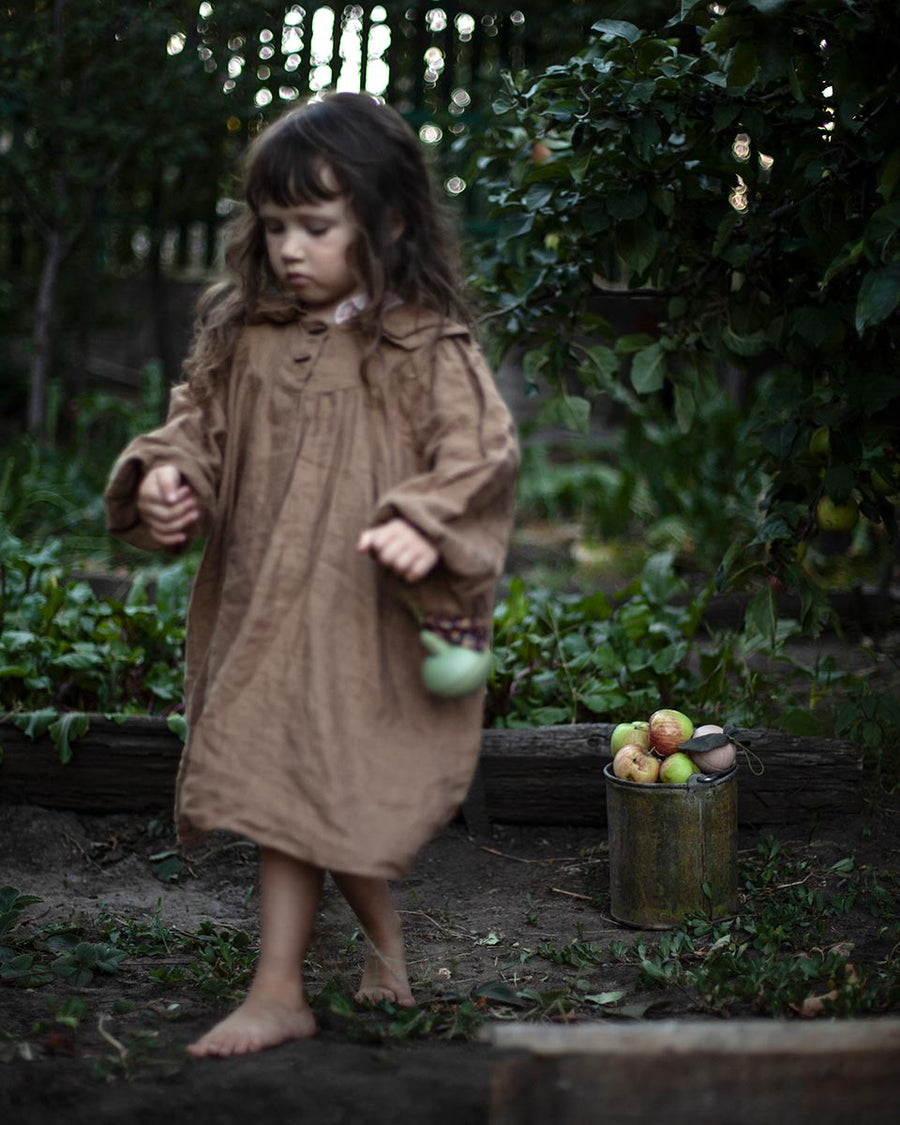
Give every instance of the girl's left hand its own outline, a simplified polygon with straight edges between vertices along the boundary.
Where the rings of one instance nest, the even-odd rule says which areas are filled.
[[[356,548],[362,553],[371,552],[380,563],[393,571],[400,577],[411,583],[422,579],[433,569],[439,559],[439,553],[432,543],[403,519],[395,518],[383,524],[363,530]]]

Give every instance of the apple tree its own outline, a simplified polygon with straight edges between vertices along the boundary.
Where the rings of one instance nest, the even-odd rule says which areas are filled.
[[[490,193],[501,233],[482,249],[472,276],[489,311],[486,321],[496,351],[522,347],[525,378],[552,391],[549,414],[586,427],[595,401],[612,399],[650,441],[657,420],[668,417],[683,437],[685,463],[708,441],[703,407],[727,385],[740,388],[740,471],[760,484],[752,506],[735,522],[719,575],[723,584],[755,588],[747,622],[765,636],[776,636],[775,589],[784,584],[800,592],[804,628],[816,630],[827,612],[824,590],[803,566],[804,545],[821,529],[849,529],[861,514],[885,540],[896,534],[893,496],[900,491],[900,326],[896,312],[900,296],[900,32],[890,0],[733,0],[717,4],[683,1],[679,15],[648,30],[621,20],[599,20],[582,52],[542,73],[509,75],[487,139],[474,142],[479,189]],[[642,308],[635,331],[619,332],[604,314],[604,296]]]

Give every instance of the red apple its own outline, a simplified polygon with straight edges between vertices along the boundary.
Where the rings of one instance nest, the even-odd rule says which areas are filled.
[[[659,773],[659,782],[666,784],[684,784],[692,774],[701,772],[692,760],[688,754],[678,751],[665,758],[661,765]]]
[[[613,730],[610,741],[610,753],[614,756],[624,746],[628,744],[642,746],[645,750],[649,749],[649,724],[644,721],[633,721],[618,724]]]
[[[703,774],[718,775],[728,772],[735,764],[737,753],[734,744],[729,742],[706,751],[690,751],[690,758]],[[705,735],[716,734],[724,735],[723,727],[713,724],[703,724],[694,731],[693,738],[699,738]]]
[[[664,757],[676,752],[681,744],[691,738],[694,729],[692,720],[680,711],[672,709],[660,709],[651,714],[649,722],[650,745],[657,753]]]
[[[613,774],[620,779],[644,784],[656,782],[659,774],[660,766],[659,760],[642,746],[634,744],[626,744],[616,754],[613,761]]]

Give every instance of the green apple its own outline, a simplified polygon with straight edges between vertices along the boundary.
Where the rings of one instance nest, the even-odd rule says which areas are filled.
[[[659,782],[667,784],[684,784],[692,774],[701,772],[687,754],[683,752],[677,751],[665,759],[660,767]]]
[[[855,500],[851,498],[845,503],[839,505],[826,494],[818,502],[816,510],[816,521],[820,530],[828,532],[833,531],[844,532],[851,531],[859,520],[859,509]]]
[[[641,745],[645,750],[649,748],[649,724],[643,720],[619,723],[613,730],[610,741],[610,752],[614,757],[621,748],[627,744]]]
[[[830,449],[830,435],[828,426],[820,426],[812,434],[808,444],[808,451],[811,456],[818,460],[827,460]]]

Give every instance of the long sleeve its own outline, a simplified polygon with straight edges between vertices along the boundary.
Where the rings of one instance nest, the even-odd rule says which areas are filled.
[[[137,506],[137,493],[141,480],[150,469],[163,464],[174,465],[196,494],[201,512],[201,518],[194,535],[206,534],[216,510],[225,439],[225,410],[217,397],[201,406],[192,401],[186,383],[173,388],[167,421],[159,428],[135,439],[125,448],[113,466],[104,497],[107,529],[114,535],[141,548],[153,549],[156,545],[140,518]]]
[[[412,381],[408,413],[424,470],[394,487],[379,499],[372,522],[379,523],[400,515],[436,545],[443,563],[453,574],[468,580],[494,580],[501,574],[512,522],[519,455],[513,420],[496,387],[481,352],[466,336],[450,335],[435,343],[427,370]]]

